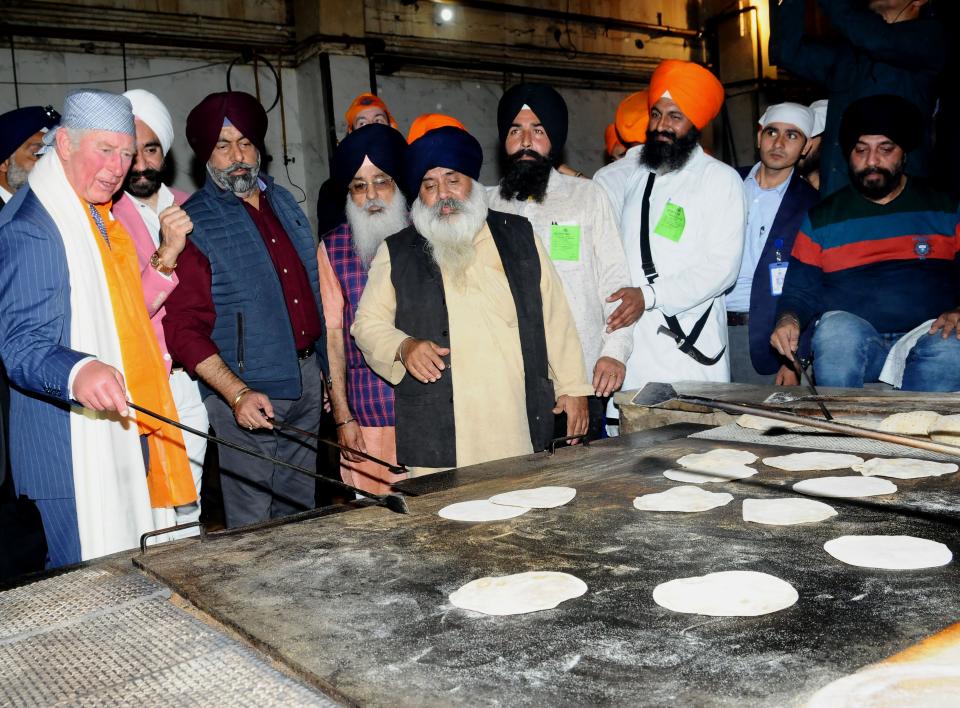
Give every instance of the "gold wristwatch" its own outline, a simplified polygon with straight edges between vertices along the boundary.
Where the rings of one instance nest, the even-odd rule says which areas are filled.
[[[161,262],[159,252],[157,249],[151,256],[150,261],[150,265],[160,273],[163,275],[171,275],[177,267],[176,261],[172,266],[167,266]]]

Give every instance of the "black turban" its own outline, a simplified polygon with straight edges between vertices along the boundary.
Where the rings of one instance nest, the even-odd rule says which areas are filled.
[[[263,157],[265,152],[264,141],[267,128],[267,115],[259,101],[253,96],[244,92],[233,91],[210,94],[189,112],[186,123],[186,138],[198,158],[205,162],[209,160],[226,119],[257,147]]]
[[[522,83],[514,86],[507,90],[501,98],[498,106],[497,121],[501,146],[505,141],[509,130],[520,110],[526,105],[534,112],[545,129],[551,143],[551,151],[554,157],[558,157],[562,151],[567,137],[568,127],[568,109],[563,97],[549,85],[538,83]]]
[[[860,137],[864,135],[882,135],[897,144],[906,154],[920,146],[924,136],[924,122],[922,113],[911,101],[899,96],[886,94],[865,97],[852,102],[843,114],[840,126],[839,142],[844,155],[848,159]]]
[[[381,170],[398,182],[402,179],[403,162],[407,144],[402,134],[396,129],[390,126],[373,123],[361,127],[349,133],[337,147],[333,155],[331,176],[338,189],[345,191],[366,157]]]
[[[418,194],[423,177],[430,170],[439,167],[447,168],[468,176],[475,180],[479,178],[483,160],[483,152],[480,144],[472,135],[459,128],[450,126],[430,130],[407,147],[404,173],[407,192],[412,200]]]
[[[6,161],[33,135],[43,129],[51,129],[59,123],[60,119],[59,113],[49,106],[30,106],[13,110],[0,115],[0,162]]]

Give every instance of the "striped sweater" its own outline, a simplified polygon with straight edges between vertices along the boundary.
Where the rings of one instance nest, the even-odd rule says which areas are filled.
[[[960,240],[960,216],[955,199],[932,190],[917,178],[910,178],[902,194],[889,204],[879,205],[865,198],[849,186],[828,197],[810,210],[803,222],[791,254],[791,261],[777,313],[794,312],[803,328],[825,312],[836,310],[849,312],[868,321],[881,333],[902,333],[957,306],[960,301],[960,272],[958,268],[958,244]]]

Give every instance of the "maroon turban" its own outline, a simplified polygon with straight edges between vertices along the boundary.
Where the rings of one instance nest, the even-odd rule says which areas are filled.
[[[255,97],[245,92],[233,91],[210,94],[189,112],[186,123],[186,137],[195,154],[204,162],[208,161],[217,142],[221,130],[226,119],[257,147],[262,156],[265,152],[264,141],[268,119],[263,107]]]

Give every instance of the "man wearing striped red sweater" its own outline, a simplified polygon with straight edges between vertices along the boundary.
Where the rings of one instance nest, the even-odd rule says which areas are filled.
[[[921,144],[923,118],[915,106],[901,97],[884,95],[862,98],[850,105],[841,122],[840,143],[848,161],[851,184],[827,198],[809,212],[796,239],[770,344],[792,360],[801,329],[813,325],[814,374],[819,385],[855,387],[878,380],[892,348],[908,334],[912,343],[900,373],[895,376],[904,390],[933,391],[960,391],[960,269],[958,265],[960,222],[956,200],[932,190],[921,181],[903,173],[908,152]]]

